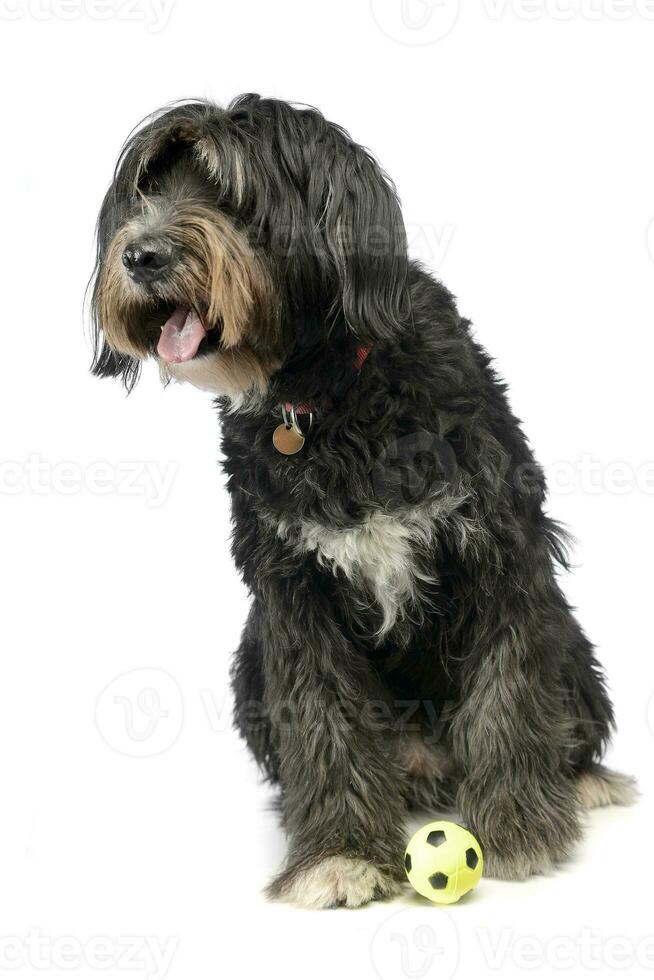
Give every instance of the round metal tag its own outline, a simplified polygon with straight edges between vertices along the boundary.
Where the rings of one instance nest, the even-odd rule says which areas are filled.
[[[274,446],[278,452],[284,455],[294,455],[302,449],[305,443],[305,437],[295,427],[282,423],[274,429],[272,440]]]

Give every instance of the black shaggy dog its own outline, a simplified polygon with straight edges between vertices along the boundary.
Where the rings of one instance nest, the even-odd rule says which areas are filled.
[[[483,845],[487,873],[517,879],[552,868],[579,839],[584,807],[631,799],[631,782],[599,765],[612,725],[612,710],[593,650],[561,593],[554,568],[565,559],[559,529],[544,513],[545,482],[487,356],[473,339],[448,290],[407,257],[404,225],[394,188],[368,152],[315,110],[245,94],[224,110],[203,100],[179,104],[150,118],[126,143],[100,213],[93,307],[97,331],[93,373],[135,383],[143,358],[155,357],[163,375],[215,393],[223,427],[223,449],[234,520],[233,555],[253,598],[233,672],[237,723],[262,769],[281,789],[281,809],[291,851],[269,894],[312,906],[356,905],[396,892],[401,882],[406,809],[455,807]]]

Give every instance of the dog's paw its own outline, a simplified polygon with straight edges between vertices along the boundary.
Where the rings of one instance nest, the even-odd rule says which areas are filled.
[[[493,837],[488,833],[478,836],[482,844],[484,859],[484,874],[489,877],[507,880],[524,880],[533,875],[547,875],[570,858],[581,836],[580,827],[575,815],[572,811],[566,818],[560,814],[550,814],[547,823],[535,821],[531,827],[518,828],[507,818],[502,830]]]
[[[524,880],[533,875],[539,875],[551,873],[558,863],[558,858],[545,849],[535,849],[529,852],[499,853],[492,848],[486,847],[483,852],[484,858],[484,876],[508,881],[515,880]]]
[[[547,874],[569,858],[582,835],[581,813],[575,786],[571,779],[529,780],[518,786],[498,782],[489,787],[487,783],[472,779],[461,785],[458,800],[463,812],[464,821],[480,842],[484,856],[484,872],[487,876],[508,880],[522,880],[534,875]]]
[[[575,810],[571,809],[566,814],[555,811],[539,813],[539,820],[533,816],[530,823],[521,826],[519,822],[507,815],[504,821],[492,832],[480,835],[484,856],[484,872],[485,876],[506,880],[523,880],[533,875],[549,874],[569,858],[581,836],[581,829]]]
[[[399,892],[401,884],[390,875],[366,859],[348,856],[332,855],[320,859],[315,863],[288,869],[275,878],[267,890],[268,897],[292,903],[302,907],[315,909],[339,907],[356,908],[378,899],[387,898]]]
[[[587,809],[610,805],[630,806],[637,801],[639,794],[636,782],[633,778],[611,770],[601,765],[594,765],[578,776],[576,783],[576,790],[579,801],[583,807]]]

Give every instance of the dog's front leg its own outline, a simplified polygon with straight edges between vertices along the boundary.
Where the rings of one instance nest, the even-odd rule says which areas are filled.
[[[403,807],[399,777],[393,757],[392,720],[390,709],[367,658],[349,641],[324,593],[307,590],[304,598],[299,584],[291,597],[282,586],[267,596],[262,609],[262,646],[266,710],[272,722],[281,788],[284,825],[289,839],[289,853],[284,870],[270,883],[268,895],[309,907],[358,906],[396,892],[403,877]]]

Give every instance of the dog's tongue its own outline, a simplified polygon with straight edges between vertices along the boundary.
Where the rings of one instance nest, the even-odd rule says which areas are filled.
[[[203,322],[195,311],[178,307],[163,326],[157,349],[157,353],[162,360],[171,363],[177,363],[190,360],[195,356],[201,343],[207,332]]]

